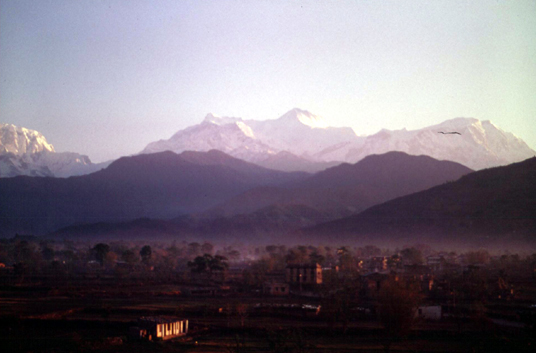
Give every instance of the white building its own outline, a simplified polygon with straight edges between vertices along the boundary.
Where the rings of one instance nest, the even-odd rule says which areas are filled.
[[[188,320],[169,316],[154,316],[150,317],[141,317],[138,321],[138,327],[131,327],[130,332],[133,337],[142,339],[153,340],[165,340],[186,335],[188,331]]]

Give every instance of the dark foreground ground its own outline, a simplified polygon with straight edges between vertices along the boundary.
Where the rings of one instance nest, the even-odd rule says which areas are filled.
[[[16,327],[9,329],[3,322],[1,330],[9,330],[8,335],[3,334],[1,340],[2,351],[7,352],[160,352],[386,352],[385,345],[388,339],[382,334],[381,330],[353,327],[344,333],[340,330],[327,331],[323,328],[311,326],[303,322],[294,322],[291,328],[233,328],[213,327],[197,330],[187,338],[160,342],[131,341],[125,337],[129,324],[115,321],[97,322],[78,320],[24,320],[16,323]],[[450,332],[439,329],[431,329],[424,331],[416,330],[403,339],[392,340],[390,350],[397,352],[533,352],[534,339],[526,335],[509,332]]]
[[[262,297],[250,294],[235,293],[222,297],[189,297],[181,294],[181,286],[173,283],[156,283],[148,281],[126,282],[116,279],[93,279],[84,281],[70,280],[54,284],[36,281],[21,285],[3,285],[0,289],[0,347],[2,352],[253,352],[509,352],[534,352],[536,345],[534,332],[523,326],[512,322],[492,320],[455,319],[449,318],[433,322],[416,322],[409,333],[401,337],[389,337],[375,318],[370,316],[351,320],[345,324],[335,316],[331,318],[321,314],[304,314],[292,312],[261,312],[254,310],[255,304],[272,303],[320,304],[311,299]],[[135,326],[138,316],[173,315],[190,319],[190,333],[184,338],[162,342],[149,342],[133,340],[128,337],[129,326]]]

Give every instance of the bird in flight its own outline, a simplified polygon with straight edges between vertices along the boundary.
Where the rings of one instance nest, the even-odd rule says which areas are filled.
[[[441,131],[437,133],[446,134],[456,134],[461,135],[461,133],[457,132],[444,132]]]

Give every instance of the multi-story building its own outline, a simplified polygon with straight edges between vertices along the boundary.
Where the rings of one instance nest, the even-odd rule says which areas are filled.
[[[291,264],[287,265],[286,270],[286,277],[287,283],[294,284],[322,284],[322,270],[321,266],[317,263],[313,264]]]

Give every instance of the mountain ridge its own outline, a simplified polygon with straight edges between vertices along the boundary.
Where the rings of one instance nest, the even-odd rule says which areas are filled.
[[[185,150],[205,151],[209,149],[218,149],[244,160],[277,169],[290,170],[288,159],[282,158],[280,163],[275,156],[283,152],[295,156],[295,170],[320,171],[329,164],[348,163],[355,163],[372,154],[381,154],[391,151],[399,151],[414,155],[428,155],[436,159],[455,161],[476,170],[518,162],[536,154],[525,142],[513,134],[503,130],[488,120],[482,121],[475,118],[454,118],[435,125],[416,130],[391,130],[383,129],[376,133],[368,136],[358,136],[351,127],[330,127],[326,120],[307,111],[295,108],[276,119],[261,121],[230,117],[217,117],[209,113],[201,123],[176,132],[170,139],[150,143],[141,153],[149,153],[165,150],[171,150],[179,153]],[[461,135],[448,135],[440,134],[441,130],[458,131]]]
[[[73,152],[56,152],[52,144],[48,143],[45,137],[38,131],[16,126],[12,124],[0,124],[0,178],[11,177],[22,175],[37,177],[67,177],[92,173],[106,167],[111,162],[98,163],[96,164],[92,163],[88,156],[83,155]]]
[[[455,180],[473,170],[457,163],[448,161],[439,161],[427,156],[414,156],[401,152],[390,152],[382,155],[372,155],[354,164],[344,163],[314,174],[306,178],[277,187],[260,187],[249,190],[208,211],[208,215],[232,215],[254,211],[272,204],[288,205],[295,204],[301,204],[329,215],[333,218],[347,216],[355,212],[361,211],[377,203],[383,202],[396,197],[425,189],[451,180]]]
[[[439,185],[423,191],[400,197],[372,207],[358,214],[312,227],[301,231],[301,236],[320,239],[324,236],[336,234],[336,238],[340,241],[364,242],[389,240],[393,243],[409,241],[436,242],[443,245],[453,243],[464,243],[483,246],[493,244],[498,246],[505,245],[510,241],[536,245],[536,216],[536,187],[534,176],[536,172],[536,156],[524,161],[501,167],[490,168],[465,175],[458,180]]]
[[[223,201],[248,189],[261,185],[277,185],[305,177],[309,174],[301,172],[288,173],[268,169],[227,156],[221,152],[215,151],[203,157],[186,152],[185,157],[168,151],[156,154],[123,157],[115,161],[107,168],[88,175],[65,178],[54,178],[50,177],[36,178],[22,176],[0,179],[0,235],[5,236],[15,232],[41,234],[61,227],[83,222],[110,221],[123,221],[142,217],[163,218],[172,218],[182,214],[198,212]]]
[[[209,113],[202,122],[177,131],[170,138],[151,142],[142,150],[141,154],[161,152],[168,150],[178,153],[190,150],[205,152],[215,149],[240,159],[273,169],[285,171],[296,171],[317,172],[341,163],[355,163],[372,154],[381,154],[391,151],[399,151],[414,155],[428,155],[436,159],[455,161],[476,170],[518,162],[536,154],[524,141],[510,132],[506,132],[488,120],[481,121],[474,118],[455,118],[418,130],[391,130],[383,129],[369,136],[358,136],[351,127],[331,127],[327,120],[302,109],[295,108],[276,119],[262,121],[230,117],[220,117]],[[12,177],[18,175],[67,177],[92,173],[108,166],[112,161],[95,164],[86,156],[71,152],[57,153],[40,132],[7,124],[0,124],[0,177]],[[443,131],[458,131],[459,135],[439,134]]]

